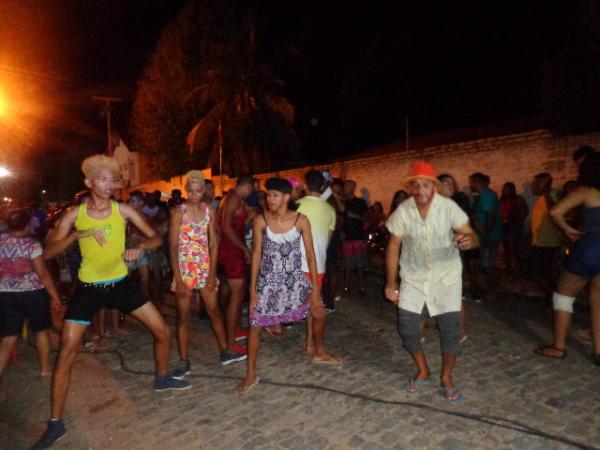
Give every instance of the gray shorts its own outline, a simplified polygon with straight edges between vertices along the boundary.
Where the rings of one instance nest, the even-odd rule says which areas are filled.
[[[440,335],[442,355],[457,356],[461,354],[460,341],[461,331],[460,312],[451,312],[435,316],[434,315]],[[427,316],[426,314],[427,310],[425,306],[420,314],[414,313],[403,309],[399,309],[398,329],[403,341],[403,345],[411,354],[416,353],[423,352],[420,331],[420,324]]]

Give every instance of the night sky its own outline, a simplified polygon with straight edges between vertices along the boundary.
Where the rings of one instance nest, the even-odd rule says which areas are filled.
[[[307,161],[344,156],[405,137],[405,118],[408,116],[412,135],[536,115],[541,111],[544,63],[579,41],[580,23],[590,1],[547,1],[539,0],[442,2],[424,1],[364,2],[345,0],[288,2],[267,0],[239,2],[257,13],[261,44],[281,57],[269,62],[286,83],[285,94],[293,101],[297,114],[295,126]],[[187,2],[174,0],[34,1],[3,0],[0,4],[0,76],[15,75],[14,67],[30,70],[29,76],[55,105],[50,135],[31,143],[33,154],[63,155],[71,149],[102,150],[104,143],[104,118],[91,95],[118,95],[125,101],[114,109],[116,126],[126,135],[137,80],[151,55],[162,30]],[[5,43],[16,43],[11,53]]]

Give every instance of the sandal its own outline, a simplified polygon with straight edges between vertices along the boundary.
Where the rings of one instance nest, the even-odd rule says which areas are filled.
[[[258,385],[260,381],[259,377],[256,377],[255,381],[252,384],[248,385],[244,385],[240,384],[236,389],[236,393],[239,397],[245,395]]]
[[[403,390],[408,393],[414,393],[420,390],[425,386],[429,384],[429,379],[421,380],[417,380],[414,378],[409,378],[408,382],[403,386],[402,390]]]
[[[546,357],[555,359],[559,359],[561,360],[565,358],[567,354],[566,349],[560,349],[556,347],[553,345],[545,345],[547,346],[538,347],[534,352],[535,354]],[[553,350],[557,352],[560,352],[560,356],[557,356],[547,353],[547,350]]]
[[[311,362],[315,364],[328,365],[341,365],[343,362],[343,358],[333,355],[328,355],[330,356],[322,359],[321,359],[314,357],[311,358]]]
[[[452,388],[442,386],[440,389],[440,392],[446,399],[449,402],[453,405],[457,405],[462,402],[464,398],[458,389],[454,387]]]

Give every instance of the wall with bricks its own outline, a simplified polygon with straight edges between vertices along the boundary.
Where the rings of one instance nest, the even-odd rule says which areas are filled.
[[[571,157],[573,151],[582,145],[589,145],[600,149],[600,132],[558,137],[552,135],[551,131],[544,129],[438,145],[426,146],[406,151],[403,144],[386,146],[384,149],[368,151],[374,156],[363,156],[327,165],[306,167],[282,171],[255,175],[262,185],[267,178],[274,176],[303,178],[303,174],[310,169],[330,169],[334,177],[356,180],[357,184],[357,195],[361,196],[369,202],[381,201],[387,211],[395,191],[402,188],[402,180],[406,175],[410,163],[416,159],[423,159],[434,163],[440,173],[447,172],[454,176],[462,190],[468,193],[468,175],[479,171],[491,176],[491,188],[500,193],[503,184],[508,181],[514,182],[519,193],[525,197],[530,205],[534,202],[530,188],[533,176],[540,172],[548,172],[553,175],[555,188],[560,189],[567,180],[577,178],[576,167]],[[234,187],[236,181],[227,177],[213,176],[217,193]],[[160,187],[168,189],[167,183]]]

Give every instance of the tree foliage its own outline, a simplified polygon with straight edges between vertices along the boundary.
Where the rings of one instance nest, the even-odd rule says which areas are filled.
[[[291,103],[281,95],[283,83],[273,75],[261,57],[258,44],[259,38],[252,12],[227,1],[195,0],[186,6],[174,21],[163,32],[155,52],[138,84],[138,89],[132,117],[132,132],[135,149],[150,154],[155,169],[164,177],[184,172],[192,165],[217,169],[219,160],[217,127],[222,123],[224,173],[234,176],[243,171],[256,172],[279,167],[297,154],[297,139],[291,127],[294,113]]]

